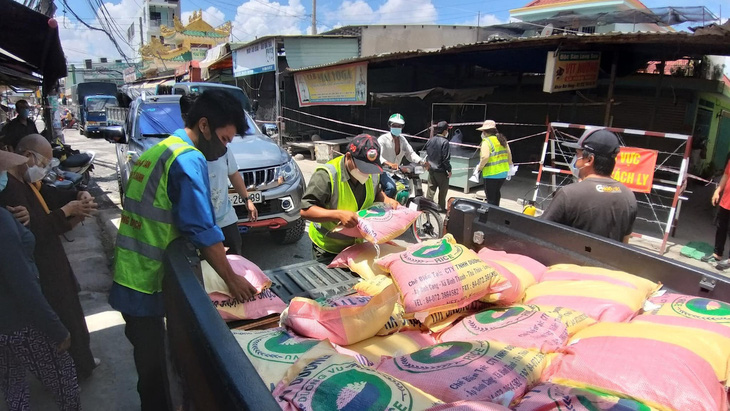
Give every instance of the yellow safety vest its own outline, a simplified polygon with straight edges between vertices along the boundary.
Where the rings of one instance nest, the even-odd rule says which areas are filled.
[[[322,169],[328,172],[332,189],[330,201],[327,207],[328,209],[347,210],[355,212],[368,208],[373,204],[377,186],[379,185],[379,175],[371,175],[366,183],[366,197],[361,207],[359,207],[351,188],[348,180],[343,179],[342,169],[344,162],[344,157],[340,156],[317,168],[315,171]],[[330,253],[336,254],[356,242],[356,239],[330,232],[338,225],[339,221],[318,223],[312,222],[309,229],[309,236],[312,242],[319,247]]]
[[[507,149],[503,146],[502,146],[497,137],[493,135],[486,138],[482,138],[482,150],[489,150],[491,153],[487,163],[482,170],[482,176],[486,177],[510,171],[509,170],[509,158]]]
[[[115,246],[114,281],[121,285],[146,294],[151,294],[162,291],[163,265],[163,256],[168,245],[181,235],[173,223],[172,204],[167,193],[169,169],[178,155],[196,149],[178,136],[171,136],[144,152],[137,161],[130,175],[125,193],[124,206]]]

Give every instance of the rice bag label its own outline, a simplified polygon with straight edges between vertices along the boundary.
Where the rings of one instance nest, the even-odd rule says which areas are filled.
[[[415,250],[411,253],[405,253],[401,255],[401,260],[407,264],[422,265],[434,265],[452,262],[459,258],[463,252],[463,247],[453,245],[447,241],[443,241],[434,245],[427,245]],[[465,262],[462,267],[476,263],[472,261]],[[458,269],[459,267],[454,267]]]
[[[730,305],[724,302],[711,299],[688,296],[679,296],[671,302],[671,307],[674,312],[684,317],[714,322],[724,324],[730,324]]]
[[[536,314],[536,311],[527,311],[524,307],[517,306],[501,309],[496,309],[484,311],[468,317],[462,321],[469,331],[475,334],[478,334],[492,329],[508,327],[526,319]]]
[[[323,298],[315,300],[320,306],[327,307],[336,307],[359,306],[363,306],[367,304],[372,298],[372,296],[352,295],[341,297],[335,297]],[[380,291],[382,292],[382,288]]]
[[[358,222],[356,227],[348,228],[337,228],[333,231],[349,237],[364,238],[373,244],[381,244],[389,241],[397,237],[407,230],[419,216],[421,212],[410,209],[406,207],[400,207],[393,209],[382,203],[376,203],[366,209],[357,212],[358,218]]]
[[[538,409],[542,411],[558,410],[583,411],[652,411],[650,407],[633,400],[621,398],[597,391],[591,391],[549,383],[545,383],[533,388],[520,402],[516,407],[515,411],[532,411]]]
[[[361,366],[354,362],[331,363],[327,361],[331,356],[324,356],[310,363],[300,372],[299,376],[290,383],[285,395],[299,410],[334,410],[407,410],[413,409],[413,395],[408,387],[401,382],[389,376]]]
[[[306,339],[294,336],[284,331],[280,331],[275,333],[262,335],[251,340],[246,347],[246,354],[250,357],[272,362],[276,362],[292,364],[298,359],[300,355],[308,351],[321,341],[313,339]]]
[[[431,394],[445,402],[451,402],[463,400],[475,400],[490,401],[506,406],[524,394],[530,384],[538,379],[544,367],[545,355],[535,351],[483,341],[463,342],[456,341],[439,344],[404,356],[385,359],[378,365],[377,369]]]

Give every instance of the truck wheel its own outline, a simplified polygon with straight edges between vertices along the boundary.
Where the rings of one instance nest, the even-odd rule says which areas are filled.
[[[295,221],[287,225],[285,229],[271,230],[270,233],[274,240],[275,241],[280,244],[291,244],[296,242],[301,239],[304,233],[305,226],[305,222],[301,217]]]

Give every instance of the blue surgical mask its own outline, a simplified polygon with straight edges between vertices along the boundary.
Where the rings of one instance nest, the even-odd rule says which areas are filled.
[[[391,127],[390,129],[390,133],[394,136],[400,136],[402,131],[402,128]]]
[[[578,157],[576,156],[578,155],[574,156],[569,166],[575,180],[578,181],[580,178],[579,174],[582,167],[577,167],[577,163]]]
[[[0,192],[2,192],[6,187],[8,182],[8,178],[7,171],[0,171]]]

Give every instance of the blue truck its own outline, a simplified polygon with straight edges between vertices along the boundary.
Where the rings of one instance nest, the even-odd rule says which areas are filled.
[[[99,128],[107,125],[106,112],[107,108],[118,106],[117,93],[117,88],[116,84],[103,82],[86,82],[77,84],[74,95],[78,106],[78,111],[79,127],[80,133],[88,137],[92,137],[101,136]]]

